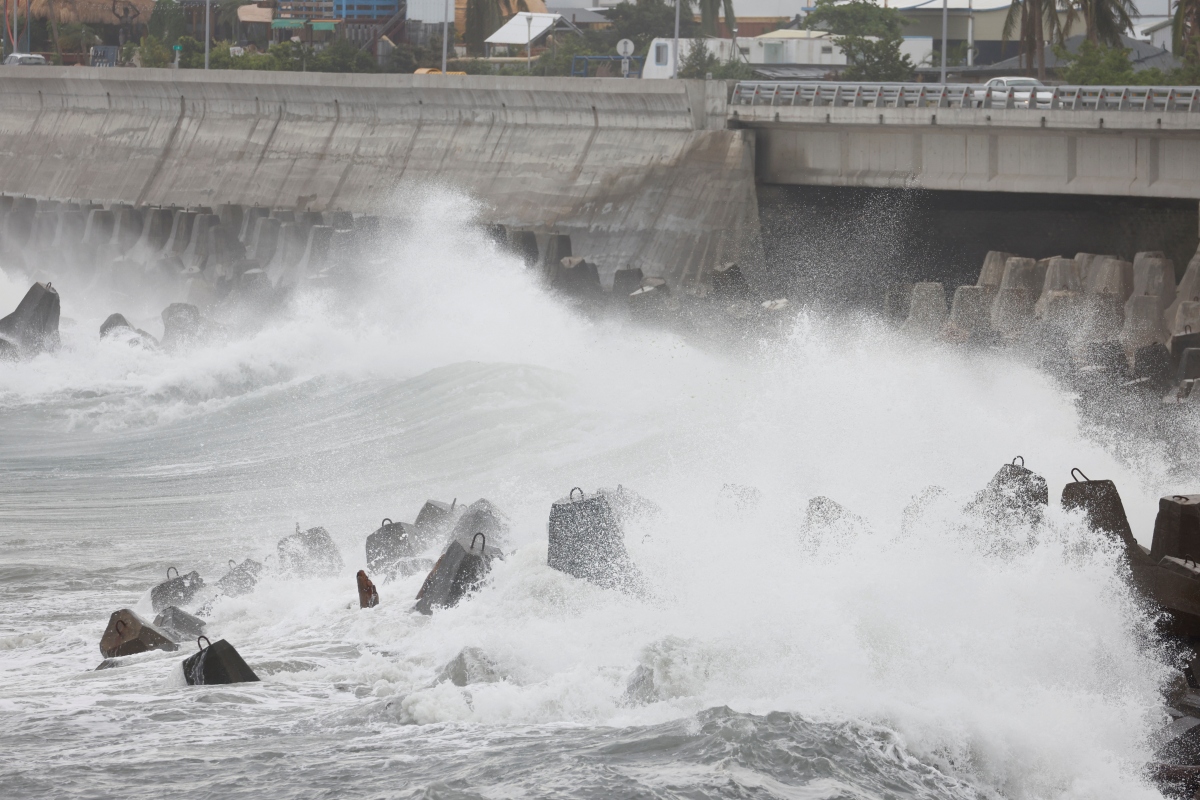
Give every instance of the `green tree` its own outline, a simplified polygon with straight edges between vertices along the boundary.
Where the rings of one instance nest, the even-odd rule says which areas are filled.
[[[1177,0],[1176,8],[1173,19],[1173,51],[1176,56],[1182,58],[1188,65],[1200,65],[1200,0]]]
[[[157,0],[147,23],[147,35],[153,36],[170,49],[185,32],[186,20],[183,10],[176,0]]]
[[[1123,85],[1135,83],[1133,67],[1128,57],[1129,49],[1096,44],[1086,38],[1080,45],[1078,52],[1073,54],[1060,47],[1056,48],[1056,54],[1060,60],[1067,62],[1066,69],[1060,71],[1061,76],[1069,85]]]
[[[1039,80],[1044,80],[1046,76],[1045,65],[1046,43],[1062,45],[1066,31],[1059,13],[1058,0],[1012,0],[1006,18],[1002,35],[1002,42],[1006,43],[1011,39],[1014,32],[1018,32],[1019,58],[1027,73],[1032,71],[1035,63]],[[1062,0],[1068,12],[1068,20],[1073,19],[1072,0]]]
[[[701,23],[700,28],[702,35],[716,37],[718,33],[718,19],[723,5],[726,26],[731,33],[737,25],[736,17],[734,13],[732,0],[699,0],[701,16]]]
[[[1132,0],[1077,0],[1067,6],[1066,30],[1069,31],[1076,18],[1081,15],[1085,24],[1087,40],[1097,45],[1104,44],[1116,47],[1121,46],[1121,36],[1132,28],[1132,17],[1138,13]]]
[[[324,72],[357,73],[378,72],[376,60],[372,55],[360,49],[347,39],[339,38],[334,40],[313,57],[307,64],[307,71]]]
[[[619,40],[627,38],[634,42],[636,55],[644,55],[648,52],[650,43],[655,38],[668,38],[674,35],[675,12],[673,3],[669,4],[663,0],[638,0],[634,4],[626,0],[611,9],[606,16],[612,25],[603,31],[603,36],[598,42],[602,47],[602,54],[614,54],[615,45]],[[689,0],[680,0],[680,38],[693,38],[698,32]]]
[[[704,79],[709,74],[715,72],[719,62],[718,58],[710,52],[703,39],[695,39],[692,44],[686,56],[680,63],[678,77],[685,79]]]
[[[419,60],[417,49],[406,43],[402,43],[394,48],[389,55],[384,68],[386,72],[411,74],[419,67]]]
[[[805,21],[807,29],[826,30],[833,34],[832,41],[841,48],[847,58],[848,67],[843,74],[844,79],[855,81],[902,81],[911,79],[914,67],[910,59],[899,50],[903,41],[902,27],[906,22],[895,9],[885,8],[867,0],[854,0],[842,3],[835,0],[817,0],[814,8]]]
[[[172,59],[171,51],[156,36],[149,35],[142,37],[139,49],[139,58],[141,66],[147,68],[164,68],[170,66]]]

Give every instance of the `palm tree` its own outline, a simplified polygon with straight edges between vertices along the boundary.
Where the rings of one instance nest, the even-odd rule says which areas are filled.
[[[1045,80],[1045,52],[1047,43],[1062,43],[1069,24],[1065,28],[1059,15],[1058,3],[1054,0],[1012,0],[1004,25],[1002,41],[1007,44],[1015,30],[1019,30],[1019,54],[1022,67],[1027,73],[1031,71],[1036,57],[1037,78]],[[1091,0],[1096,3],[1105,0]],[[1065,4],[1068,0],[1058,0]],[[1112,0],[1119,2],[1127,0]]]
[[[467,0],[465,30],[463,34],[463,40],[467,45],[469,52],[483,55],[485,40],[508,20],[519,12],[529,11],[526,0]]]
[[[1200,62],[1200,7],[1200,0],[1177,0],[1173,24],[1173,51],[1175,55],[1183,58],[1190,63]]]
[[[1116,47],[1121,46],[1121,36],[1132,27],[1132,15],[1137,13],[1133,0],[1077,0],[1078,6],[1073,4],[1067,8],[1066,28],[1068,32],[1076,19],[1081,15],[1085,23],[1087,39],[1097,45],[1104,44]]]
[[[717,36],[717,23],[722,4],[723,7],[726,25],[731,34],[737,23],[733,8],[732,0],[699,0],[701,15],[701,35],[706,36]]]

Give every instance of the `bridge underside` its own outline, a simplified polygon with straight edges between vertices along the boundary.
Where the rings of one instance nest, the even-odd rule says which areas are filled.
[[[1086,252],[1118,255],[1129,261],[1139,251],[1160,250],[1174,260],[1178,278],[1197,249],[1198,215],[1195,200],[1051,194],[761,185],[758,200],[764,250],[769,269],[761,273],[762,280],[780,294],[813,294],[866,303],[880,295],[889,280],[936,280],[952,286],[974,283],[987,250],[999,250],[1035,258]]]

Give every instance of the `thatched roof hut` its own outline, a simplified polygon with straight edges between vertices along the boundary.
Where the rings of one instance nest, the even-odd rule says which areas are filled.
[[[52,9],[55,20],[60,24],[116,25],[122,23],[122,15],[130,22],[144,25],[148,20],[154,8],[155,0],[94,0],[32,0],[30,8],[31,17],[49,20]]]

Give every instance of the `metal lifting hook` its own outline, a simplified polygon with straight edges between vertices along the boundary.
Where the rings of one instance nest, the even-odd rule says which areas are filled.
[[[198,648],[202,651],[208,647],[211,647],[211,643],[209,639],[205,636],[201,635],[197,639]],[[199,642],[202,640],[207,643],[205,646],[201,646]]]
[[[483,532],[478,532],[473,536],[469,550],[473,550],[475,541],[478,538],[482,538],[483,540],[481,547],[481,553],[485,552],[486,546],[486,537]]]
[[[174,569],[177,577],[179,576],[179,572],[177,567],[168,567],[167,572],[167,579],[171,581],[171,570]]]
[[[584,491],[579,487],[575,487],[570,490],[569,496],[569,500],[574,501],[574,495],[577,490],[580,495],[580,500],[584,499],[585,495]]]
[[[1090,482],[1090,480],[1082,471],[1077,468],[1072,468],[1071,472],[1071,476],[1078,482]],[[1075,478],[1077,472],[1080,478]]]
[[[1023,456],[1018,455],[1012,460],[1011,465],[1017,465],[1018,458],[1021,462],[1019,466],[1024,467],[1025,463]]]

